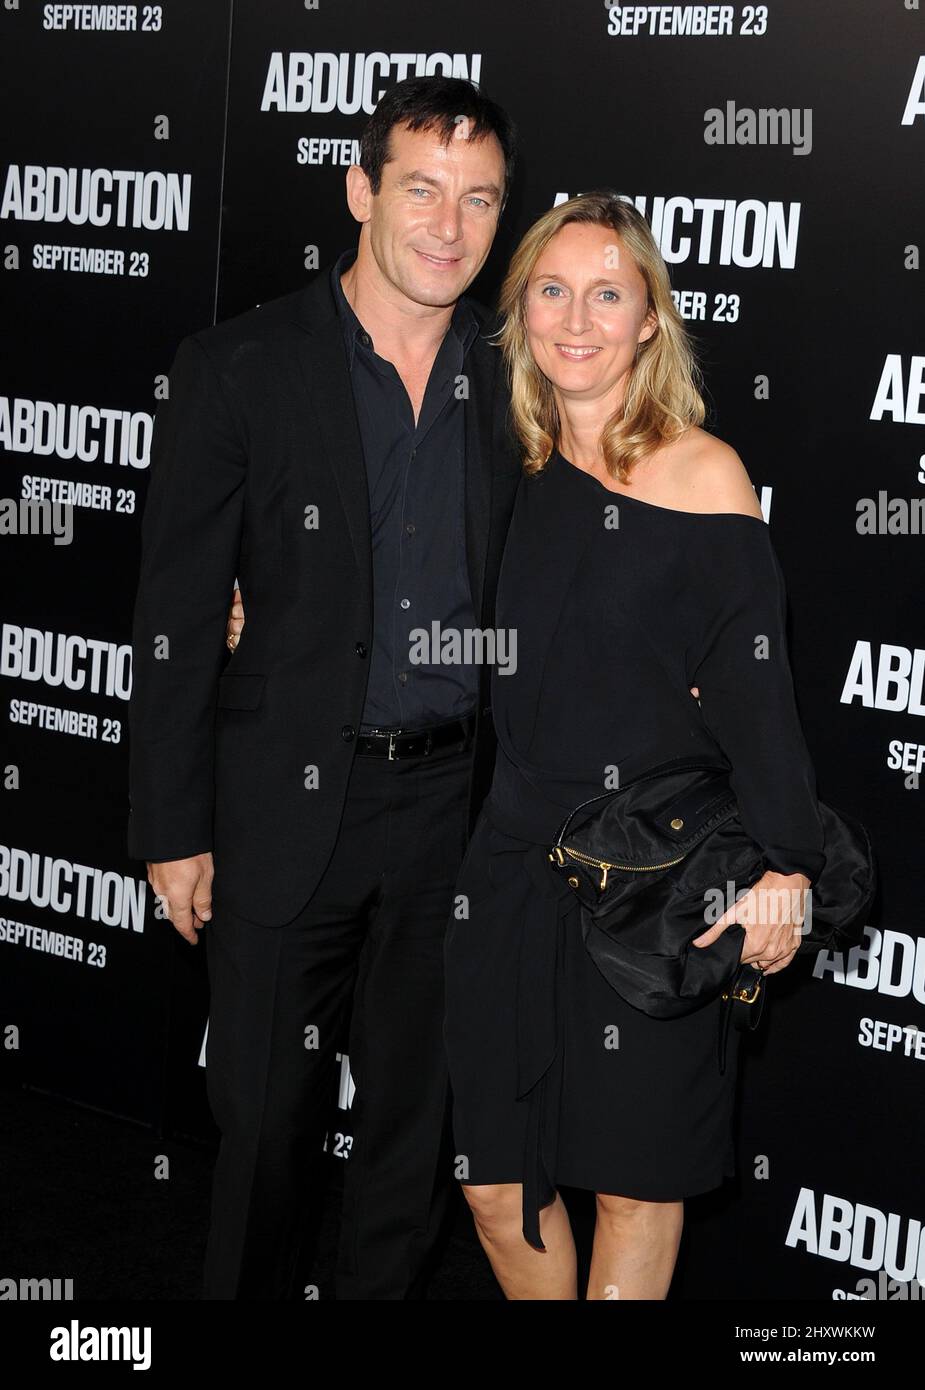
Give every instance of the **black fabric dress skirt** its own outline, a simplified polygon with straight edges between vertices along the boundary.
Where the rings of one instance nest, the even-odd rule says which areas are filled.
[[[603,977],[584,948],[575,900],[548,863],[547,851],[562,820],[577,803],[620,783],[614,781],[681,754],[725,752],[744,823],[778,871],[816,876],[824,861],[812,766],[799,723],[786,651],[784,584],[765,522],[745,515],[677,512],[613,492],[555,452],[544,472],[521,481],[499,580],[496,624],[509,633],[508,671],[492,671],[492,710],[499,745],[494,777],[461,869],[446,939],[446,1044],[452,1089],[457,1174],[464,1184],[523,1183],[524,1238],[540,1250],[539,1209],[553,1200],[559,1184],[651,1201],[674,1201],[713,1189],[735,1172],[733,1120],[741,1034],[728,1029],[724,1067],[720,1067],[720,999],[678,1019],[655,1019],[628,1004]],[[756,633],[771,647],[757,662]]]

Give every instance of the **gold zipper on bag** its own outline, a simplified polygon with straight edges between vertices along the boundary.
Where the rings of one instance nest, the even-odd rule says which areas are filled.
[[[658,864],[646,866],[635,866],[610,863],[588,855],[565,846],[555,846],[549,857],[551,861],[557,859],[560,866],[564,863],[564,855],[566,854],[580,862],[600,868],[602,872],[600,887],[601,892],[606,888],[608,872],[613,869],[624,871],[640,872],[666,868],[680,862],[686,855],[681,855],[674,859]]]

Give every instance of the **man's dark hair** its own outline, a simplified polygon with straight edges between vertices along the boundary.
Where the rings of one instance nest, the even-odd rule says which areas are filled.
[[[516,158],[516,131],[513,123],[501,107],[483,95],[467,79],[433,76],[407,78],[385,92],[361,137],[359,163],[368,177],[373,194],[380,193],[383,166],[391,159],[389,135],[395,125],[405,125],[412,131],[435,130],[446,145],[456,135],[460,117],[466,118],[468,138],[478,140],[493,133],[498,140],[504,156],[505,179],[500,212],[507,201],[511,186]]]

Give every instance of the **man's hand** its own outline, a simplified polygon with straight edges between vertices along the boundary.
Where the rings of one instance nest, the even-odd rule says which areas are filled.
[[[229,611],[226,627],[226,644],[232,652],[236,649],[240,635],[244,625],[244,612],[240,589],[236,587],[234,590],[233,601]]]
[[[197,933],[204,923],[211,920],[211,900],[214,869],[211,851],[189,858],[160,862],[148,862],[147,877],[155,893],[161,901],[166,915],[181,935],[192,944],[198,944]]]
[[[742,925],[746,933],[740,963],[754,963],[767,975],[781,971],[792,961],[802,941],[802,925],[806,909],[806,892],[810,887],[810,880],[803,874],[784,875],[769,870],[712,926],[702,935],[693,940],[692,945],[703,947],[711,945],[730,924]]]

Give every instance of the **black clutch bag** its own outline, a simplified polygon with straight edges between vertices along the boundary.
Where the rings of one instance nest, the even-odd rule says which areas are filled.
[[[654,1017],[669,1018],[686,1014],[722,995],[757,1022],[763,976],[759,968],[739,963],[746,929],[732,924],[707,948],[692,945],[767,869],[764,853],[743,828],[727,764],[688,757],[673,759],[627,781],[621,789],[592,798],[576,807],[561,825],[548,855],[553,871],[562,875],[578,900],[585,947],[606,980],[626,1001]],[[824,833],[825,866],[807,894],[799,950],[846,949],[861,940],[865,917],[875,894],[876,874],[871,841],[864,826],[858,820],[818,801]]]

